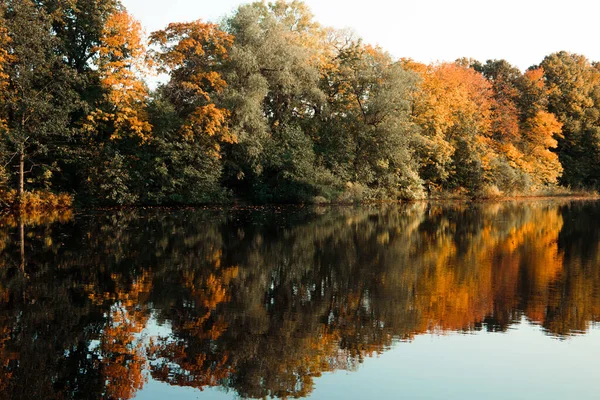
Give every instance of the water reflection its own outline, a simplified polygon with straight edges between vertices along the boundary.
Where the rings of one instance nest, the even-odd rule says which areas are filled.
[[[173,385],[200,388],[223,385],[243,397],[302,397],[311,394],[316,377],[330,370],[355,370],[364,358],[386,351],[397,340],[409,341],[422,333],[468,332],[476,330],[505,331],[524,318],[543,327],[548,334],[561,338],[583,332],[600,319],[600,230],[594,222],[600,220],[600,203],[589,202],[542,202],[444,205],[440,204],[326,209],[274,208],[260,210],[138,211],[55,216],[53,220],[4,220],[0,225],[0,398],[90,398],[132,399],[150,377]]]

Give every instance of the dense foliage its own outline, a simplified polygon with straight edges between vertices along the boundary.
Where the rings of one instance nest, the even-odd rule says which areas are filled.
[[[485,64],[469,59],[425,65],[407,59],[395,60],[382,49],[366,44],[347,31],[338,31],[318,25],[303,2],[282,0],[242,5],[219,25],[200,21],[172,24],[150,35],[146,45],[140,25],[117,0],[1,0],[0,9],[0,192],[22,200],[26,191],[70,192],[83,204],[195,204],[240,200],[256,202],[312,202],[415,199],[451,192],[471,196],[538,194],[560,185],[593,189],[600,187],[600,67],[580,55],[563,52],[552,54],[524,73],[503,60],[488,60]],[[155,91],[149,90],[144,80],[153,69],[169,77]]]

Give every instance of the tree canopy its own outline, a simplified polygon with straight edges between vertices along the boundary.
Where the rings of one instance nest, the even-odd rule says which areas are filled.
[[[70,1],[3,0],[0,9],[0,159],[0,191],[4,205],[10,199],[22,200],[28,191],[67,192],[83,204],[193,204],[235,201],[261,202],[347,202],[369,200],[417,199],[449,193],[475,197],[545,193],[561,186],[596,189],[600,186],[600,71],[598,65],[581,55],[557,52],[523,72],[504,60],[488,60],[484,63],[468,58],[426,65],[407,59],[395,59],[383,49],[365,43],[348,30],[337,30],[320,25],[302,1],[256,2],[242,5],[219,24],[204,21],[176,22],[146,36],[139,25],[118,0]],[[158,87],[150,90],[145,81],[152,71],[166,77]]]

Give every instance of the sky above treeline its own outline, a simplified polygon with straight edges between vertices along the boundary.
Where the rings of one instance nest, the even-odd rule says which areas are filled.
[[[597,30],[600,7],[600,2],[593,0],[505,0],[501,1],[467,0],[367,0],[305,0],[319,23],[336,28],[351,28],[368,43],[380,45],[395,57],[409,57],[421,62],[452,61],[461,57],[470,57],[482,61],[489,59],[505,59],[523,70],[540,62],[546,55],[562,50],[583,54],[592,60],[600,60],[600,49]],[[168,23],[200,19],[215,22],[232,12],[239,5],[249,1],[231,0],[121,0],[127,9],[141,22],[147,32],[164,28]]]

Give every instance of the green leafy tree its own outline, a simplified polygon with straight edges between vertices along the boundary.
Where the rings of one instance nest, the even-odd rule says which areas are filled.
[[[270,150],[298,145],[297,154],[305,154],[309,158],[314,157],[311,140],[308,130],[325,97],[319,87],[320,39],[322,35],[320,26],[314,22],[306,5],[297,1],[288,2],[279,1],[268,4],[258,2],[241,6],[225,23],[225,30],[235,37],[224,77],[228,83],[223,99],[231,113],[231,129],[240,142],[229,148],[225,173],[226,182],[239,193],[253,193],[254,200],[265,201],[275,201],[290,200],[287,194],[277,194],[277,183],[280,176],[277,163]],[[313,172],[304,171],[300,186],[314,186],[309,192],[319,194],[318,186],[329,178],[322,171],[317,162]],[[289,170],[284,172],[290,179],[296,172]],[[308,139],[297,137],[299,128]],[[307,200],[303,194],[295,200]],[[299,140],[286,141],[291,138],[288,133]],[[298,191],[307,194],[306,189]]]
[[[588,59],[583,56],[562,51],[547,56],[540,65],[544,72],[544,76],[549,92],[548,107],[549,111],[555,114],[563,125],[562,136],[558,137],[558,155],[564,170],[561,180],[562,184],[578,187],[600,187],[600,127],[600,72],[597,67],[591,64]]]
[[[422,182],[417,173],[418,165],[413,151],[420,138],[417,128],[410,120],[411,102],[418,78],[416,74],[405,70],[400,63],[394,63],[389,55],[380,49],[347,39],[342,36],[333,44],[337,49],[332,64],[327,66],[321,83],[324,91],[328,94],[328,109],[321,116],[319,138],[322,154],[327,166],[344,182],[349,193],[365,190],[364,196],[383,198],[417,198],[423,195]]]
[[[60,44],[52,30],[52,16],[42,7],[31,0],[5,1],[3,7],[7,29],[10,37],[9,50],[12,59],[5,67],[6,85],[2,95],[3,110],[6,130],[6,146],[17,170],[15,182],[19,197],[23,196],[26,182],[38,183],[48,181],[56,167],[56,160],[52,153],[60,151],[72,133],[71,114],[78,104],[78,99],[72,87],[73,73],[64,63],[63,59],[58,51]]]

